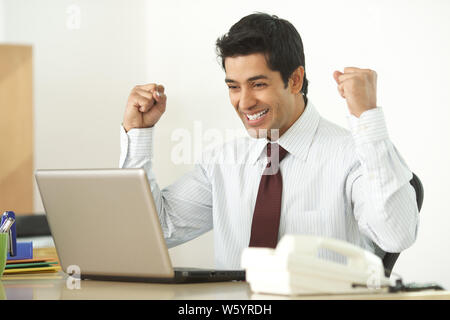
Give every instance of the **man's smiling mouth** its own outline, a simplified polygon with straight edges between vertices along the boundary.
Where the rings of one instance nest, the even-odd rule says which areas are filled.
[[[261,118],[266,114],[268,113],[269,109],[266,109],[262,111],[254,114],[245,114],[245,115],[249,121],[253,121],[257,120]]]

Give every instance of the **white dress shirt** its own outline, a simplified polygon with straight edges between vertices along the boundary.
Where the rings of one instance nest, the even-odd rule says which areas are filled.
[[[419,221],[415,192],[409,182],[412,177],[412,173],[389,139],[381,107],[366,111],[359,118],[349,116],[350,132],[321,117],[312,103],[308,102],[303,114],[277,141],[289,153],[280,164],[283,183],[279,239],[286,234],[310,234],[341,239],[373,252],[377,246],[387,252],[399,252],[411,246],[416,238]],[[214,251],[216,268],[239,269],[241,253],[249,244],[252,219],[261,175],[267,163],[264,150],[267,140],[248,137],[236,139],[206,153],[200,163],[170,186],[160,190],[152,170],[154,128],[131,129],[127,134],[122,126],[120,168],[144,168],[148,177],[166,242],[169,248],[193,239],[214,228]],[[324,253],[330,259],[340,260],[337,254]]]

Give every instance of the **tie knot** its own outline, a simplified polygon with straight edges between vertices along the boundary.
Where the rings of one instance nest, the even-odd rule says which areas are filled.
[[[281,162],[288,153],[287,150],[286,150],[277,143],[271,143],[269,142],[266,147],[267,152],[267,156],[269,160],[269,162],[272,162],[272,159],[276,157],[277,153],[278,155],[278,162]]]

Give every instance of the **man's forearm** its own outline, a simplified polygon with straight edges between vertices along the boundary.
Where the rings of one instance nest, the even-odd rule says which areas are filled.
[[[142,168],[145,170],[153,196],[164,237],[169,248],[190,240],[208,231],[212,228],[212,204],[211,187],[208,179],[202,167],[197,165],[194,170],[186,174],[180,178],[174,183],[160,191],[160,189],[152,170],[153,148],[153,128],[137,129],[132,129],[127,133],[121,127],[121,145],[120,168]],[[196,199],[202,199],[202,202]]]
[[[354,212],[361,229],[367,234],[384,250],[388,252],[399,252],[412,245],[416,238],[419,219],[414,189],[409,182],[412,177],[412,173],[388,137],[383,115],[380,109],[362,116],[360,120],[353,125],[352,130],[356,146],[357,155],[361,165],[358,175],[354,177],[353,190]]]

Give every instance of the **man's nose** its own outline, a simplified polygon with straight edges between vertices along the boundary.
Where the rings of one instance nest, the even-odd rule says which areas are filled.
[[[256,99],[251,91],[252,90],[242,89],[241,92],[238,107],[239,110],[243,111],[247,111],[256,105]]]

